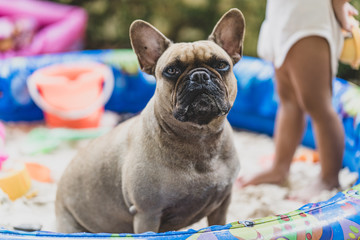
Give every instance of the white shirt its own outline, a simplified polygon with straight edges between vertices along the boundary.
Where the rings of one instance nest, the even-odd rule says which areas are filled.
[[[338,66],[338,62],[343,46],[343,36],[341,32],[341,28],[336,19],[333,10],[331,0],[267,0],[266,15],[265,19],[261,27],[258,45],[258,55],[264,59],[273,62],[275,68],[279,68],[283,63],[289,50],[296,42],[305,37],[312,36],[319,36],[325,38],[329,43],[331,54],[331,62],[332,72],[335,76]]]

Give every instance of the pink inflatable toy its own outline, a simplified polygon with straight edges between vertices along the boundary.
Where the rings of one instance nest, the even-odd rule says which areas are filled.
[[[0,27],[5,30],[0,35],[0,59],[16,56],[26,56],[50,53],[56,53],[81,49],[84,35],[87,23],[87,14],[82,8],[43,1],[35,0],[0,0]]]
[[[1,171],[2,164],[8,157],[8,156],[5,152],[5,129],[4,125],[0,122],[0,169]]]

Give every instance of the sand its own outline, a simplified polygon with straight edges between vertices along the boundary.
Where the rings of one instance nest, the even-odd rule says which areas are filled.
[[[9,160],[14,161],[34,162],[42,164],[50,169],[53,183],[44,183],[32,180],[32,187],[26,195],[14,201],[10,201],[6,194],[0,191],[0,226],[11,230],[15,227],[20,225],[29,224],[33,227],[39,227],[45,231],[55,231],[55,220],[54,205],[57,183],[63,171],[78,149],[84,147],[89,140],[61,141],[57,143],[52,151],[46,153],[36,152],[36,144],[29,142],[29,132],[34,129],[44,129],[44,124],[6,124],[6,150],[10,156]],[[227,216],[227,221],[250,220],[276,214],[285,213],[301,207],[305,203],[298,201],[291,200],[287,197],[302,187],[310,185],[316,178],[320,170],[319,164],[303,162],[294,162],[291,168],[291,173],[287,182],[284,186],[265,184],[257,186],[251,186],[241,189],[234,187],[231,204]],[[268,136],[244,131],[234,130],[235,143],[241,163],[241,173],[254,173],[264,168],[274,151],[274,140]],[[342,169],[340,175],[341,190],[351,186],[357,179],[357,173],[351,173],[346,169]],[[107,112],[101,125],[109,130],[119,120],[119,116]],[[324,191],[313,197],[309,202],[316,202],[326,200],[338,192],[335,188],[333,191]],[[206,218],[188,228],[199,229],[207,226]],[[304,147],[299,147],[297,155],[309,150]]]

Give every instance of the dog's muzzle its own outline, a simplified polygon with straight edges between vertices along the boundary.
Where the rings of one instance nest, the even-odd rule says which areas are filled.
[[[204,85],[209,84],[210,79],[210,75],[207,71],[201,70],[200,70],[192,73],[189,78],[190,80],[190,84],[196,85],[200,85],[200,86],[204,84]]]
[[[176,119],[183,122],[193,122],[200,125],[204,125],[207,124],[215,118],[227,114],[230,109],[230,103],[228,102],[226,89],[221,79],[209,70],[205,68],[196,68],[189,72],[180,82],[176,92],[176,102],[173,114]]]

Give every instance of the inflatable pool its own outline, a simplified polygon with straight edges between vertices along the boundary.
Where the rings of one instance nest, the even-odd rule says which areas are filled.
[[[86,233],[66,234],[40,231],[30,232],[14,231],[0,228],[0,239],[57,239],[61,238],[72,239],[187,239],[191,240],[214,239],[360,239],[360,185],[355,185],[351,188],[337,194],[327,201],[307,204],[302,207],[291,212],[262,218],[252,221],[241,221],[233,222],[223,226],[212,226],[198,230],[177,231],[162,233],[124,234],[114,234],[102,233],[96,234]],[[115,87],[112,96],[104,108],[118,112],[137,112],[141,110],[154,92],[155,82],[152,77],[137,70],[136,61],[131,51],[111,50],[104,51],[89,51],[4,60],[0,65],[0,119],[7,121],[24,121],[41,120],[43,116],[41,111],[32,101],[30,97],[26,98],[26,79],[33,72],[42,67],[57,63],[69,61],[94,61],[104,63],[111,67],[114,73]],[[245,56],[233,69],[238,81],[238,95],[233,108],[227,118],[234,127],[272,135],[277,105],[277,96],[274,90],[274,71],[272,65],[259,59]],[[360,88],[339,79],[334,79],[333,104],[343,122],[346,135],[346,146],[344,158],[344,167],[348,167],[353,172],[360,172],[360,104]],[[316,146],[311,131],[311,120],[308,118],[308,125],[303,140],[303,144],[312,147]],[[19,91],[23,93],[19,99]]]
[[[11,231],[4,229],[0,229],[0,239],[57,239],[61,238],[72,239],[128,239],[191,240],[240,239],[278,239],[284,240],[307,239],[334,239],[338,240],[343,239],[358,239],[360,235],[360,218],[359,214],[360,208],[360,186],[355,186],[347,191],[339,193],[332,198],[325,202],[314,203],[310,203],[294,211],[284,214],[262,218],[252,221],[241,221],[233,222],[223,226],[213,226],[199,230],[176,231],[163,233],[154,233],[150,232],[141,234],[112,234],[102,233],[96,234],[86,233],[66,234],[47,232],[29,232]]]

